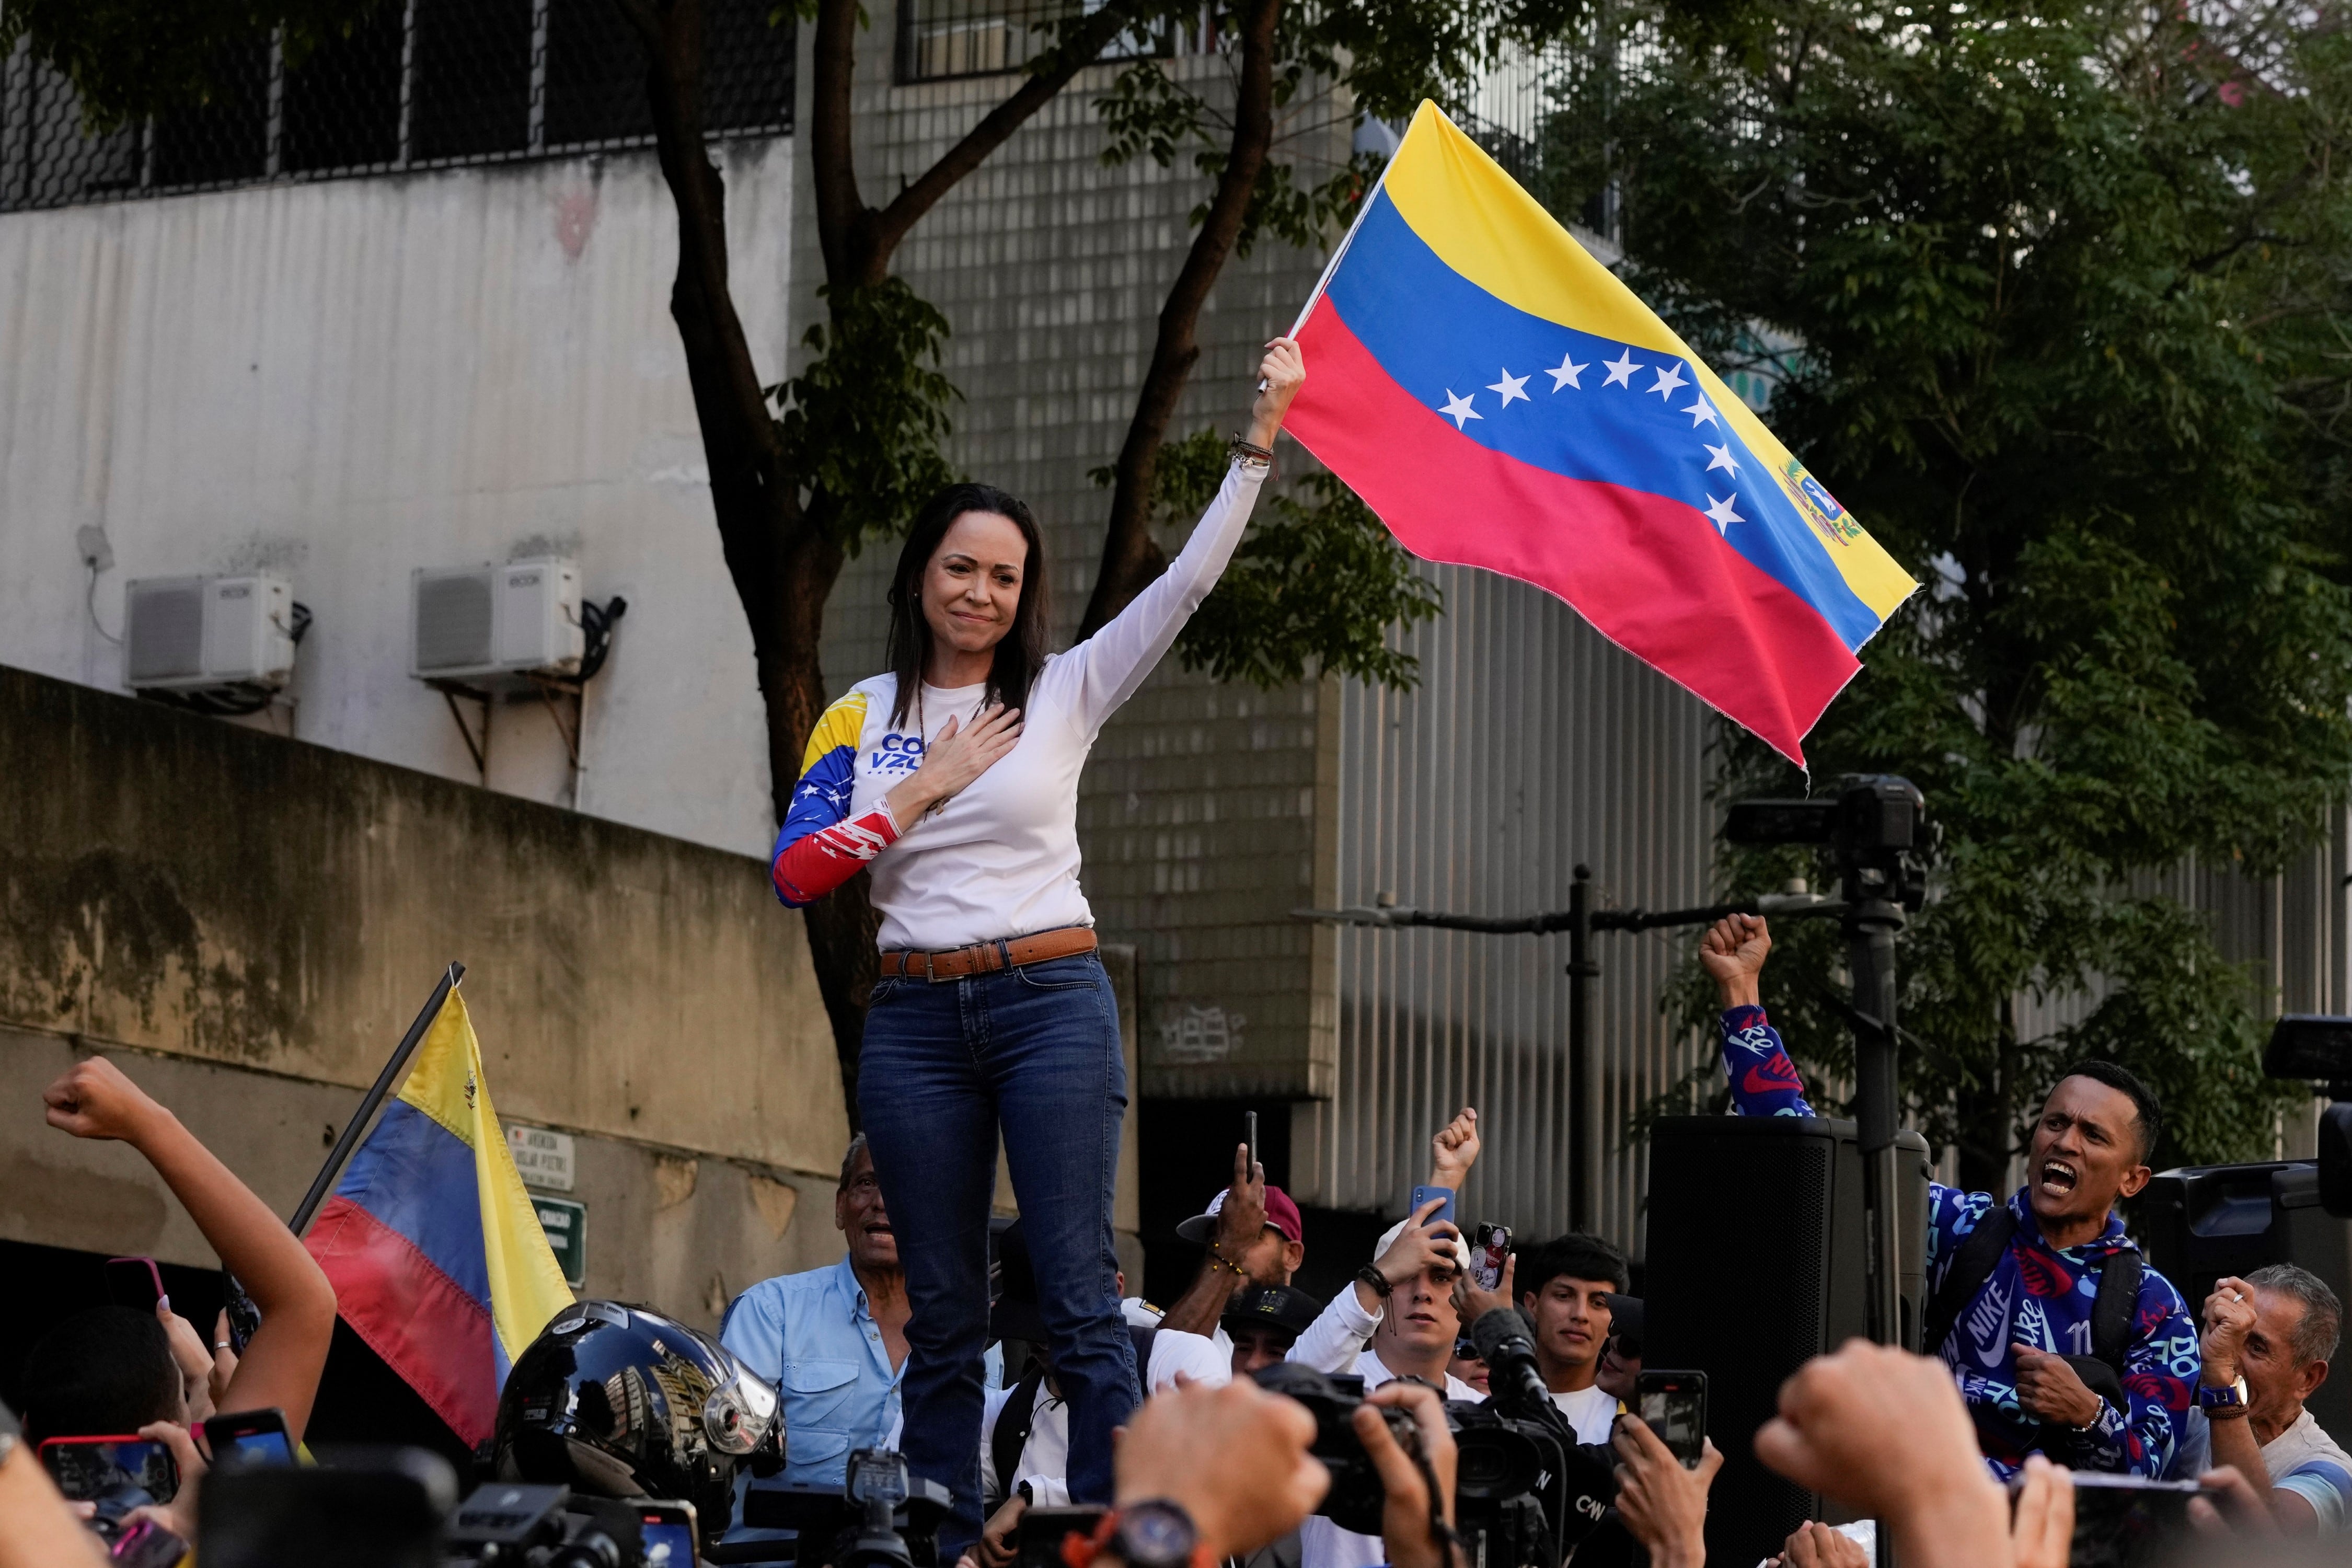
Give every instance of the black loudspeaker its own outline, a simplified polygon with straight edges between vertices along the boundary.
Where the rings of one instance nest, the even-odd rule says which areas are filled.
[[[1709,1497],[1706,1544],[1709,1562],[1749,1564],[1780,1552],[1787,1535],[1808,1519],[1847,1517],[1823,1509],[1823,1500],[1767,1470],[1753,1456],[1753,1434],[1776,1413],[1780,1384],[1806,1361],[1866,1333],[1865,1250],[1863,1164],[1853,1121],[1824,1119],[1712,1116],[1662,1119],[1650,1131],[1644,1365],[1704,1371],[1708,1378],[1708,1434],[1726,1458]],[[1928,1152],[1917,1132],[1898,1135],[1899,1283],[1905,1342],[1916,1348],[1923,1305]]]
[[[2342,1301],[2352,1299],[2352,1222],[2330,1215],[2322,1203],[2322,1167],[2316,1161],[2295,1161],[2172,1169],[2153,1176],[2138,1200],[2139,1222],[2135,1227],[2153,1265],[2179,1290],[2201,1329],[2202,1305],[2220,1276],[2243,1276],[2272,1263],[2294,1263],[2321,1278]],[[2332,1434],[2352,1433],[2352,1369],[2339,1349],[2335,1371],[2306,1404],[2316,1420]]]

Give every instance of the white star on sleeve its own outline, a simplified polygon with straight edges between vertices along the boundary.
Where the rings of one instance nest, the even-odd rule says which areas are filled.
[[[1483,417],[1472,405],[1472,398],[1456,395],[1448,387],[1447,392],[1449,401],[1440,412],[1454,419],[1458,429],[1465,428],[1467,421]]]
[[[1676,390],[1686,384],[1678,365],[1669,364],[1662,368],[1654,367],[1657,378],[1656,383],[1650,390],[1666,400]]]
[[[1500,394],[1502,406],[1507,408],[1513,400],[1531,401],[1524,390],[1528,376],[1511,377],[1506,366],[1501,372],[1502,380],[1496,384],[1489,384],[1488,388]]]
[[[1577,363],[1572,361],[1572,354],[1564,354],[1561,365],[1544,372],[1553,378],[1552,392],[1556,393],[1565,387],[1573,387],[1580,391],[1580,374],[1590,365]]]
[[[1706,470],[1711,471],[1718,468],[1727,469],[1736,479],[1740,467],[1733,457],[1727,443],[1720,446],[1702,443],[1712,456]]]
[[[1621,360],[1603,362],[1609,373],[1603,385],[1624,385],[1631,391],[1630,376],[1640,367],[1633,360],[1629,346],[1622,350]]]
[[[1709,493],[1710,505],[1705,513],[1717,526],[1719,532],[1727,535],[1728,524],[1747,521],[1734,510],[1733,502],[1735,497],[1716,498]]]
[[[1694,430],[1702,421],[1720,426],[1717,412],[1704,395],[1699,395],[1694,404],[1682,411],[1691,416]]]

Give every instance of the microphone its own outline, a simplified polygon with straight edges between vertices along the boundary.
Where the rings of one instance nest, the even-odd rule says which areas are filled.
[[[1471,1335],[1478,1353],[1489,1370],[1489,1403],[1505,1415],[1542,1424],[1555,1431],[1571,1445],[1579,1439],[1552,1398],[1539,1371],[1525,1317],[1515,1308],[1500,1306],[1484,1314],[1474,1322]]]

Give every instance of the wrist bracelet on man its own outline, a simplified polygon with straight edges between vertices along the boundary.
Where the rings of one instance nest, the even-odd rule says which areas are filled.
[[[1365,1284],[1382,1299],[1390,1298],[1393,1289],[1391,1282],[1373,1264],[1365,1264],[1357,1271],[1356,1279]]]
[[[1229,1270],[1239,1279],[1246,1281],[1249,1277],[1245,1269],[1223,1258],[1213,1242],[1208,1250],[1208,1257],[1213,1271],[1220,1268]]]
[[[1236,433],[1228,439],[1228,453],[1237,460],[1262,464],[1267,468],[1269,479],[1277,477],[1275,454],[1270,447],[1258,446]]]

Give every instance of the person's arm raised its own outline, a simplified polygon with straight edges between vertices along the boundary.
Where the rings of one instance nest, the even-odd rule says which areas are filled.
[[[1164,1312],[1160,1327],[1213,1338],[1224,1308],[1245,1278],[1238,1260],[1256,1243],[1265,1226],[1265,1185],[1263,1166],[1251,1163],[1247,1143],[1236,1146],[1233,1182],[1218,1209],[1216,1231],[1208,1246],[1193,1284]]]
[[[288,1226],[176,1120],[105,1058],[88,1058],[44,1091],[47,1123],[78,1137],[124,1141],[143,1156],[179,1200],[228,1271],[236,1275],[258,1308],[262,1320],[218,1404],[231,1412],[276,1407],[283,1413],[289,1438],[300,1441],[331,1341],[337,1300],[325,1276]]]
[[[1068,702],[1072,719],[1085,732],[1093,733],[1139,686],[1218,581],[1239,542],[1269,467],[1265,464],[1235,462],[1176,560],[1095,634],[1047,668],[1066,669],[1077,679]],[[1285,414],[1307,375],[1297,342],[1278,337],[1268,343],[1257,373],[1264,388],[1255,396],[1247,441],[1270,451]]]

